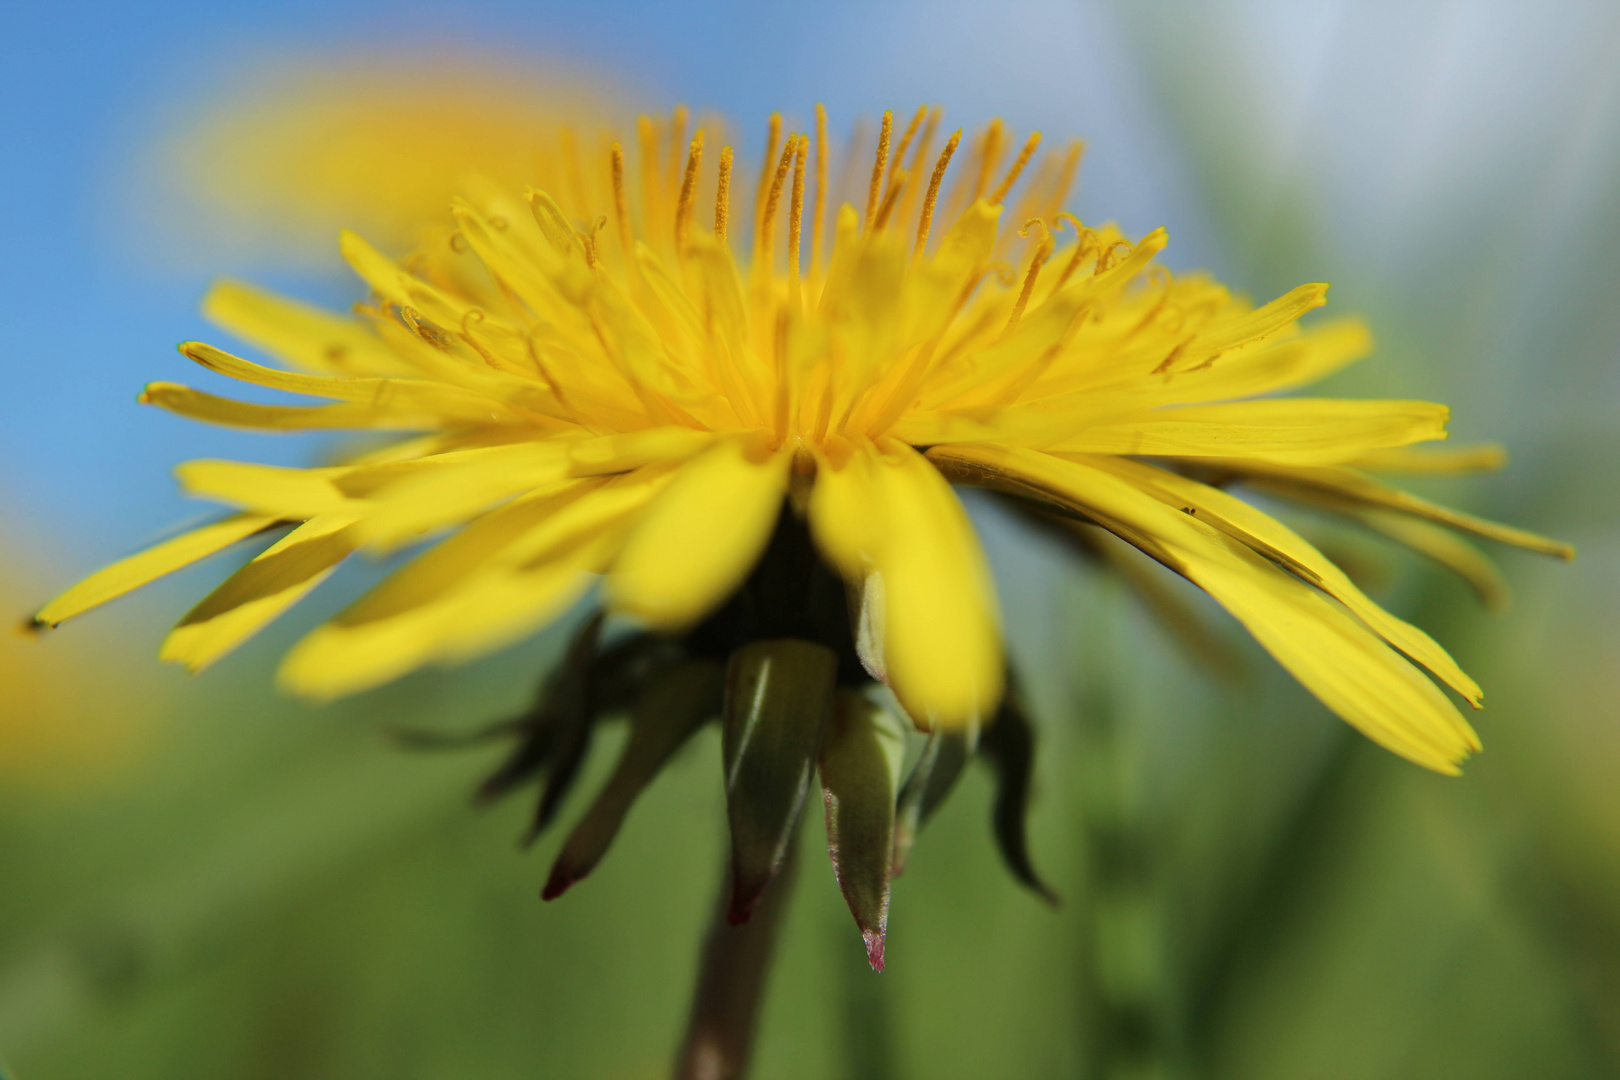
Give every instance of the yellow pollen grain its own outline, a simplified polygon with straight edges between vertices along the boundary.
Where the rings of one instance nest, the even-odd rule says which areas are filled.
[[[797,136],[792,136],[783,150],[767,194],[760,225],[760,232],[756,242],[760,271],[768,275],[771,271],[771,258],[774,250],[773,239],[774,221],[782,189],[797,149]]]
[[[729,212],[730,182],[733,164],[733,150],[729,145],[723,147],[720,156],[714,224],[715,235],[722,241],[726,240]]]
[[[949,139],[936,164],[923,202],[914,249],[913,258],[918,258],[924,253],[929,235],[935,206],[940,188],[949,163],[961,140],[963,132],[959,128]]]
[[[991,175],[1000,157],[1000,149],[1003,136],[1003,126],[999,117],[991,120],[984,133],[979,148],[978,168],[969,205],[971,205],[983,196]]]
[[[811,217],[811,262],[810,273],[813,280],[819,273],[821,261],[828,180],[828,154],[827,113],[823,104],[817,103],[816,108],[815,165],[815,191],[813,199]]]
[[[808,136],[800,135],[796,141],[793,177],[790,201],[788,250],[789,270],[789,297],[792,304],[797,305],[801,303],[800,259],[806,160],[808,148]]]
[[[989,198],[989,203],[1000,205],[1016,182],[1041,142],[1041,132],[1031,133],[1007,174]]]
[[[692,200],[702,156],[704,137],[703,129],[699,129],[695,134],[689,148],[686,166],[677,201],[675,228],[675,239],[677,252],[684,252],[690,227],[690,213]]]
[[[756,246],[772,173],[773,164],[776,160],[782,129],[782,117],[780,113],[772,113],[769,119],[766,147],[756,191],[756,198],[753,210],[753,218]]]
[[[1051,254],[1055,245],[1052,235],[1040,219],[1030,219],[1020,231],[1020,236],[1028,236],[1032,228],[1040,228],[1043,234],[1043,239],[1032,257],[1019,295],[1003,333],[1003,337],[1011,333],[1017,326],[1025,310],[1042,267]]]
[[[650,238],[658,235],[658,220],[660,213],[658,194],[658,147],[656,130],[652,119],[642,114],[637,121],[640,153],[639,167],[642,189],[642,231]]]
[[[879,139],[874,166],[870,182],[864,221],[868,231],[872,228],[879,205],[883,180],[889,151],[893,122],[893,111],[886,111],[882,118]]]

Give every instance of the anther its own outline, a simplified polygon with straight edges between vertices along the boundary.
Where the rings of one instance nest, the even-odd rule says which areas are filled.
[[[1094,250],[1098,242],[1095,233],[1084,225],[1074,214],[1064,211],[1056,214],[1057,228],[1061,228],[1065,221],[1071,225],[1077,236],[1077,246],[1073,255],[1065,266],[1054,289],[1061,289],[1078,268],[1084,255],[1089,251]]]
[[[984,133],[980,146],[979,166],[975,180],[969,205],[977,201],[983,196],[991,175],[1000,156],[1000,148],[1003,135],[1003,126],[999,117],[991,120]]]
[[[811,264],[810,273],[813,280],[818,275],[821,261],[828,178],[828,156],[827,113],[823,104],[817,103],[816,108],[815,177],[816,184],[811,213]]]
[[[919,258],[924,252],[929,235],[934,209],[943,178],[952,157],[960,142],[963,132],[959,128],[950,138],[936,163],[922,207],[914,250],[913,259]]]
[[[797,138],[794,162],[793,182],[790,201],[788,252],[789,268],[789,291],[790,301],[797,306],[800,302],[800,259],[806,160],[808,148],[808,136],[801,135]]]
[[[896,174],[902,172],[907,152],[923,120],[929,111],[925,105],[918,108],[902,137],[891,159],[885,197],[887,196],[887,189],[896,186]]]
[[[882,117],[879,140],[874,167],[870,182],[864,221],[868,232],[872,228],[879,206],[883,179],[889,151],[893,122],[893,111],[886,111]]]
[[[797,150],[797,136],[792,136],[784,147],[767,194],[756,242],[760,269],[768,275],[771,270],[771,257],[773,249],[773,234],[774,220],[784,182]]]
[[[681,253],[685,251],[690,227],[689,223],[691,204],[702,155],[704,136],[703,130],[699,129],[695,134],[689,148],[685,171],[678,196],[675,225],[676,252]]]
[[[776,160],[782,129],[782,117],[780,113],[772,113],[769,120],[766,148],[757,186],[753,222],[757,238],[771,179],[773,164]]]
[[[1050,256],[1055,244],[1052,234],[1039,218],[1028,221],[1019,231],[1019,236],[1028,237],[1032,228],[1039,228],[1043,235],[1042,241],[1033,255],[1021,290],[1002,336],[1010,335],[1018,324],[1027,306],[1040,271],[1045,262]]]
[[[729,204],[730,182],[733,164],[733,150],[729,145],[723,147],[720,156],[714,225],[715,235],[722,241],[726,241],[729,213]]]
[[[1001,204],[1034,154],[1041,141],[1041,132],[1032,132],[1007,174],[1001,183],[989,197],[989,202],[993,204]]]
[[[634,266],[634,239],[628,209],[624,175],[625,167],[623,150],[619,143],[614,143],[610,150],[611,173],[615,214],[628,268]]]

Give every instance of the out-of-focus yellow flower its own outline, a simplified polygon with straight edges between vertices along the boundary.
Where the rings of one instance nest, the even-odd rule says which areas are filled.
[[[262,71],[209,108],[162,148],[160,168],[183,200],[181,229],[189,235],[200,227],[254,255],[327,256],[339,228],[356,228],[388,251],[399,253],[417,243],[423,224],[439,220],[464,175],[476,174],[513,190],[547,177],[546,165],[559,159],[563,144],[594,144],[600,127],[618,112],[609,94],[586,74],[555,63],[521,66],[494,56],[449,55],[422,56],[381,54],[319,57]]]
[[[211,664],[309,592],[355,550],[379,552],[454,532],[291,651],[280,677],[294,691],[321,699],[372,687],[427,663],[461,662],[549,623],[603,573],[610,607],[665,633],[694,632],[725,611],[783,525],[802,530],[862,600],[860,657],[921,726],[959,729],[991,716],[1004,690],[998,614],[983,556],[951,483],[987,486],[1036,513],[1109,531],[1205,589],[1330,708],[1379,743],[1424,766],[1450,773],[1479,743],[1456,707],[1420,666],[1477,707],[1482,691],[1429,635],[1384,611],[1302,536],[1224,488],[1232,480],[1390,520],[1435,524],[1562,556],[1565,546],[1437,507],[1375,481],[1361,467],[1429,468],[1473,462],[1420,457],[1407,446],[1445,437],[1446,408],[1423,402],[1269,396],[1315,382],[1366,353],[1370,336],[1356,320],[1299,325],[1328,289],[1311,283],[1257,307],[1202,274],[1174,276],[1153,262],[1167,240],[1162,229],[1132,241],[1110,226],[1091,229],[1061,210],[1079,162],[1079,145],[1041,159],[1035,134],[1015,153],[999,122],[969,140],[939,139],[938,114],[921,109],[896,144],[887,116],[863,197],[833,208],[825,126],[784,138],[775,117],[754,199],[743,201],[751,242],[738,246],[729,146],[718,153],[681,111],[667,124],[643,118],[628,157],[617,142],[594,149],[565,138],[533,166],[538,190],[468,179],[448,224],[401,263],[347,232],[342,252],[373,294],[358,317],[331,315],[235,283],[219,284],[204,305],[211,318],[289,365],[271,369],[196,342],[181,347],[198,364],[234,380],[332,401],[315,407],[242,403],[166,382],[148,386],[141,400],[199,420],[266,431],[353,429],[421,433],[339,466],[297,469],[197,460],[178,470],[188,492],[238,507],[239,513],[96,574],[38,612],[51,625],[243,538],[294,526],[183,618],[162,654],[195,670]],[[400,107],[397,131],[408,138],[415,113]]]

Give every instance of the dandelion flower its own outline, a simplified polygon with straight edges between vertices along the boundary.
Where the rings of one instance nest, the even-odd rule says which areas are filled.
[[[216,375],[326,403],[257,405],[170,383],[149,384],[140,400],[200,421],[274,432],[347,429],[410,435],[340,464],[301,469],[202,459],[177,470],[187,492],[234,507],[235,514],[102,571],[42,608],[37,621],[52,625],[231,544],[277,530],[279,537],[185,615],[161,652],[194,671],[207,667],[310,592],[350,555],[437,542],[290,651],[279,674],[286,689],[319,700],[366,690],[428,664],[457,663],[504,646],[559,618],[601,577],[606,607],[649,631],[609,644],[592,618],[530,718],[522,748],[486,788],[491,795],[545,767],[540,826],[572,782],[595,714],[627,707],[636,721],[619,770],[566,844],[547,891],[554,896],[593,866],[638,790],[697,724],[722,714],[735,869],[734,918],[745,918],[778,866],[818,764],[837,871],[878,965],[892,868],[902,864],[912,835],[975,747],[995,761],[1014,805],[1027,787],[1030,735],[1008,690],[997,605],[983,552],[952,485],[987,487],[1057,528],[1128,543],[1205,590],[1329,708],[1380,744],[1421,765],[1450,774],[1480,743],[1442,685],[1476,708],[1482,691],[1433,638],[1381,608],[1303,536],[1232,492],[1235,484],[1343,511],[1481,577],[1458,531],[1566,557],[1565,546],[1442,508],[1374,480],[1373,470],[1454,470],[1488,463],[1477,452],[1425,455],[1412,446],[1446,438],[1447,408],[1430,402],[1281,396],[1338,371],[1371,348],[1360,321],[1301,321],[1326,300],[1327,285],[1307,284],[1257,306],[1202,274],[1171,274],[1156,262],[1167,236],[1085,225],[1063,209],[1081,157],[1079,143],[1042,155],[1038,133],[1017,145],[998,122],[972,137],[942,133],[939,112],[921,109],[901,133],[888,117],[847,201],[833,192],[825,115],[818,109],[813,134],[786,133],[773,116],[763,164],[746,199],[732,157],[678,111],[667,122],[643,118],[633,140],[562,144],[551,168],[564,182],[524,194],[471,180],[438,233],[401,263],[345,232],[341,251],[371,292],[353,315],[333,315],[233,282],[218,284],[204,302],[211,319],[284,363],[271,368],[197,342],[180,349]],[[934,734],[915,772],[900,782],[901,723],[858,691],[885,682],[913,725]],[[1009,862],[1033,883],[1015,823],[1002,831]]]

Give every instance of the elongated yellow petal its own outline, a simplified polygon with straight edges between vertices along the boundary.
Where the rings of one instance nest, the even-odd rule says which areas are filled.
[[[608,578],[609,595],[615,607],[661,629],[689,626],[722,602],[746,578],[770,536],[782,504],[792,453],[772,450],[761,438],[733,438],[724,440],[683,467],[634,530]]]
[[[399,570],[331,622],[313,631],[289,653],[278,676],[285,689],[321,701],[378,686],[430,662],[457,662],[522,636],[567,606],[618,547],[624,527],[669,478],[668,470],[648,469],[642,475],[580,481],[558,494],[528,496],[489,512]]]
[[[1086,464],[1122,477],[1176,509],[1191,508],[1203,521],[1255,549],[1260,554],[1282,561],[1341,602],[1392,645],[1420,663],[1478,708],[1482,692],[1477,683],[1463,672],[1447,651],[1420,629],[1390,614],[1364,594],[1335,564],[1301,536],[1266,513],[1225,492],[1164,470],[1120,459],[1092,458]]]
[[[1505,448],[1496,442],[1443,448],[1396,448],[1373,451],[1358,456],[1345,464],[1376,473],[1423,475],[1452,475],[1499,470],[1507,465],[1508,456]]]
[[[1410,516],[1389,511],[1364,508],[1346,511],[1354,518],[1374,530],[1452,570],[1473,588],[1486,608],[1498,611],[1505,610],[1510,602],[1510,590],[1495,562],[1482,550],[1447,529]]]
[[[828,442],[817,455],[817,471],[808,506],[808,519],[817,547],[849,581],[859,581],[875,566],[880,542],[885,533],[883,516],[885,509],[879,498],[872,473],[877,461],[875,450],[864,439],[854,442],[840,438]]]
[[[432,530],[459,524],[505,498],[536,491],[553,490],[569,485],[569,443],[556,440],[489,448],[453,464],[408,475],[372,493],[372,507],[356,529],[366,546],[381,552],[412,542]]]
[[[166,638],[160,652],[160,659],[180,663],[194,674],[218,660],[312,591],[357,546],[349,530],[355,519],[351,513],[330,514],[307,521],[234,574],[184,616]]]
[[[441,426],[443,418],[426,414],[413,415],[383,412],[364,405],[352,403],[313,407],[261,405],[228,399],[167,382],[155,382],[147,385],[137,400],[143,404],[151,404],[191,419],[232,427],[271,431],[290,431],[348,429],[394,430],[399,431],[422,430]]]
[[[87,577],[42,607],[33,618],[36,624],[53,627],[67,619],[112,600],[154,580],[206,558],[244,539],[274,526],[279,518],[260,514],[239,514],[186,532],[108,566]]]
[[[713,442],[714,433],[685,427],[659,427],[586,439],[574,444],[569,454],[571,475],[583,476],[625,472],[656,462],[677,461],[692,457]]]
[[[176,475],[187,493],[234,505],[242,509],[289,519],[303,520],[347,508],[350,500],[332,483],[331,470],[298,469],[221,460],[203,459],[184,463],[176,468]]]
[[[1438,404],[1410,401],[1365,401],[1322,399],[1269,399],[1260,401],[1166,409],[1129,419],[1090,425],[1047,447],[1051,452],[1167,456],[1257,457],[1296,463],[1335,463],[1369,450],[1445,438],[1448,409]]]
[[[919,724],[952,727],[984,722],[1002,696],[1004,669],[993,585],[970,520],[947,482],[931,464],[909,447],[890,440],[868,470],[873,507],[882,507],[882,535],[877,541],[877,572],[882,581],[885,671],[899,701]]]
[[[406,374],[411,370],[359,319],[341,317],[238,281],[222,280],[210,289],[203,302],[203,313],[213,322],[284,361],[306,371],[332,375],[383,375]]]
[[[1238,618],[1273,656],[1334,712],[1380,744],[1423,766],[1451,775],[1479,743],[1470,726],[1432,682],[1327,598],[1243,545],[1190,515],[1176,510],[1125,480],[1080,463],[1028,450],[987,447],[951,447],[932,450],[929,455],[962,478],[1042,498],[1083,513],[1193,580]]]
[[[1436,504],[1428,500],[1383,483],[1355,469],[1344,467],[1309,467],[1257,461],[1230,460],[1212,463],[1230,469],[1256,488],[1335,509],[1350,507],[1384,509],[1411,515],[1495,541],[1567,560],[1573,559],[1576,551],[1571,545]]]

